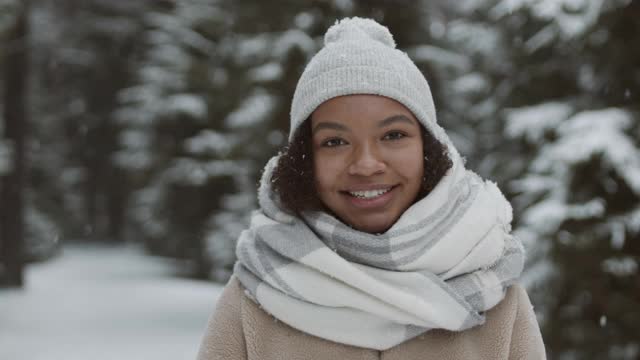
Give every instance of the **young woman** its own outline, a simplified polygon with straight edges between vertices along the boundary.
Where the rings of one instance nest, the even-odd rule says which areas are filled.
[[[497,187],[465,169],[463,161],[437,120],[428,82],[404,52],[397,50],[390,31],[370,19],[350,18],[338,22],[326,32],[324,48],[310,61],[299,81],[292,102],[289,146],[266,165],[258,195],[260,209],[252,217],[251,226],[241,234],[237,249],[238,262],[212,316],[199,353],[200,360],[227,359],[544,359],[546,353],[527,293],[516,282],[523,268],[524,256],[522,244],[510,235],[511,208]]]

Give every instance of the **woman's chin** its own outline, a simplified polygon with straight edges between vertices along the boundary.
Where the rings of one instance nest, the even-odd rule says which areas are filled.
[[[395,222],[387,219],[380,219],[376,221],[375,219],[367,219],[367,221],[360,222],[356,221],[349,222],[350,226],[359,231],[374,234],[381,234],[386,232],[393,224]]]

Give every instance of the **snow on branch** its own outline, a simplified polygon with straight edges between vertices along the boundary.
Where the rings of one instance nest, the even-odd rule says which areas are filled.
[[[273,47],[273,53],[276,57],[283,58],[292,48],[298,48],[309,58],[318,50],[316,42],[306,33],[304,31],[293,29],[294,30],[289,30],[282,33],[277,36]]]
[[[573,38],[581,35],[587,32],[590,28],[596,24],[601,15],[605,12],[615,8],[627,5],[630,0],[518,0],[502,0],[494,7],[490,11],[491,16],[495,19],[499,19],[509,15],[520,10],[528,10],[536,19],[547,21],[555,25],[557,33],[565,39]]]
[[[11,171],[12,167],[12,158],[11,160],[12,152],[12,148],[9,142],[0,140],[0,175],[6,174]]]
[[[563,122],[557,130],[558,140],[542,150],[545,154],[536,160],[532,167],[542,170],[552,168],[557,161],[568,165],[583,163],[597,155],[602,155],[603,160],[610,164],[636,194],[640,195],[640,151],[633,140],[624,132],[630,128],[632,121],[631,115],[625,110],[614,108],[580,112]]]
[[[170,182],[187,185],[195,186],[199,186],[203,185],[212,178],[229,176],[232,177],[240,177],[245,176],[248,168],[246,161],[221,160],[201,161],[189,158],[177,158],[169,168],[163,173],[163,179]]]
[[[223,157],[227,155],[238,142],[238,137],[231,134],[224,134],[208,129],[204,129],[194,136],[185,140],[185,150],[190,153],[196,155],[209,155]]]
[[[195,119],[205,119],[207,112],[207,106],[206,102],[201,96],[192,94],[177,94],[167,97],[164,106],[164,113],[172,115],[179,114],[187,115]]]
[[[257,89],[247,98],[241,102],[240,106],[226,117],[225,122],[226,126],[233,129],[252,126],[261,122],[268,118],[275,108],[277,104],[277,96],[270,94],[262,89]]]
[[[415,61],[419,63],[432,63],[443,66],[447,66],[464,70],[469,69],[471,65],[470,60],[464,56],[435,46],[427,45],[422,45],[407,49],[407,54]]]
[[[547,131],[554,129],[562,122],[568,118],[572,111],[570,106],[561,102],[548,102],[537,105],[513,109],[505,110],[507,124],[506,131],[507,136],[514,138],[522,137],[529,142],[533,143],[537,143],[541,141]]]
[[[596,198],[580,204],[567,204],[562,198],[551,195],[544,200],[539,202],[527,209],[523,216],[523,223],[527,226],[534,228],[538,234],[554,234],[566,220],[580,220],[592,218],[597,218],[603,216],[605,212],[605,204],[602,199]]]

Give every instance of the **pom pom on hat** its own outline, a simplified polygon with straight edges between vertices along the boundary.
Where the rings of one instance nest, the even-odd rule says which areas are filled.
[[[332,26],[327,31],[324,38],[325,45],[340,41],[349,40],[356,41],[369,38],[392,48],[396,47],[395,41],[392,35],[387,28],[381,25],[373,20],[356,17],[348,18],[338,21]]]

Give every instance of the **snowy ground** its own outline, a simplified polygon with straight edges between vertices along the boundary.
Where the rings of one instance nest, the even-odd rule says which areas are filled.
[[[0,290],[0,360],[65,360],[86,359],[99,360],[194,359],[208,318],[220,293],[221,286],[210,283],[179,278],[174,275],[175,267],[165,260],[147,256],[135,247],[76,247],[66,247],[62,255],[50,261],[29,266],[26,273],[26,288],[22,290]]]

